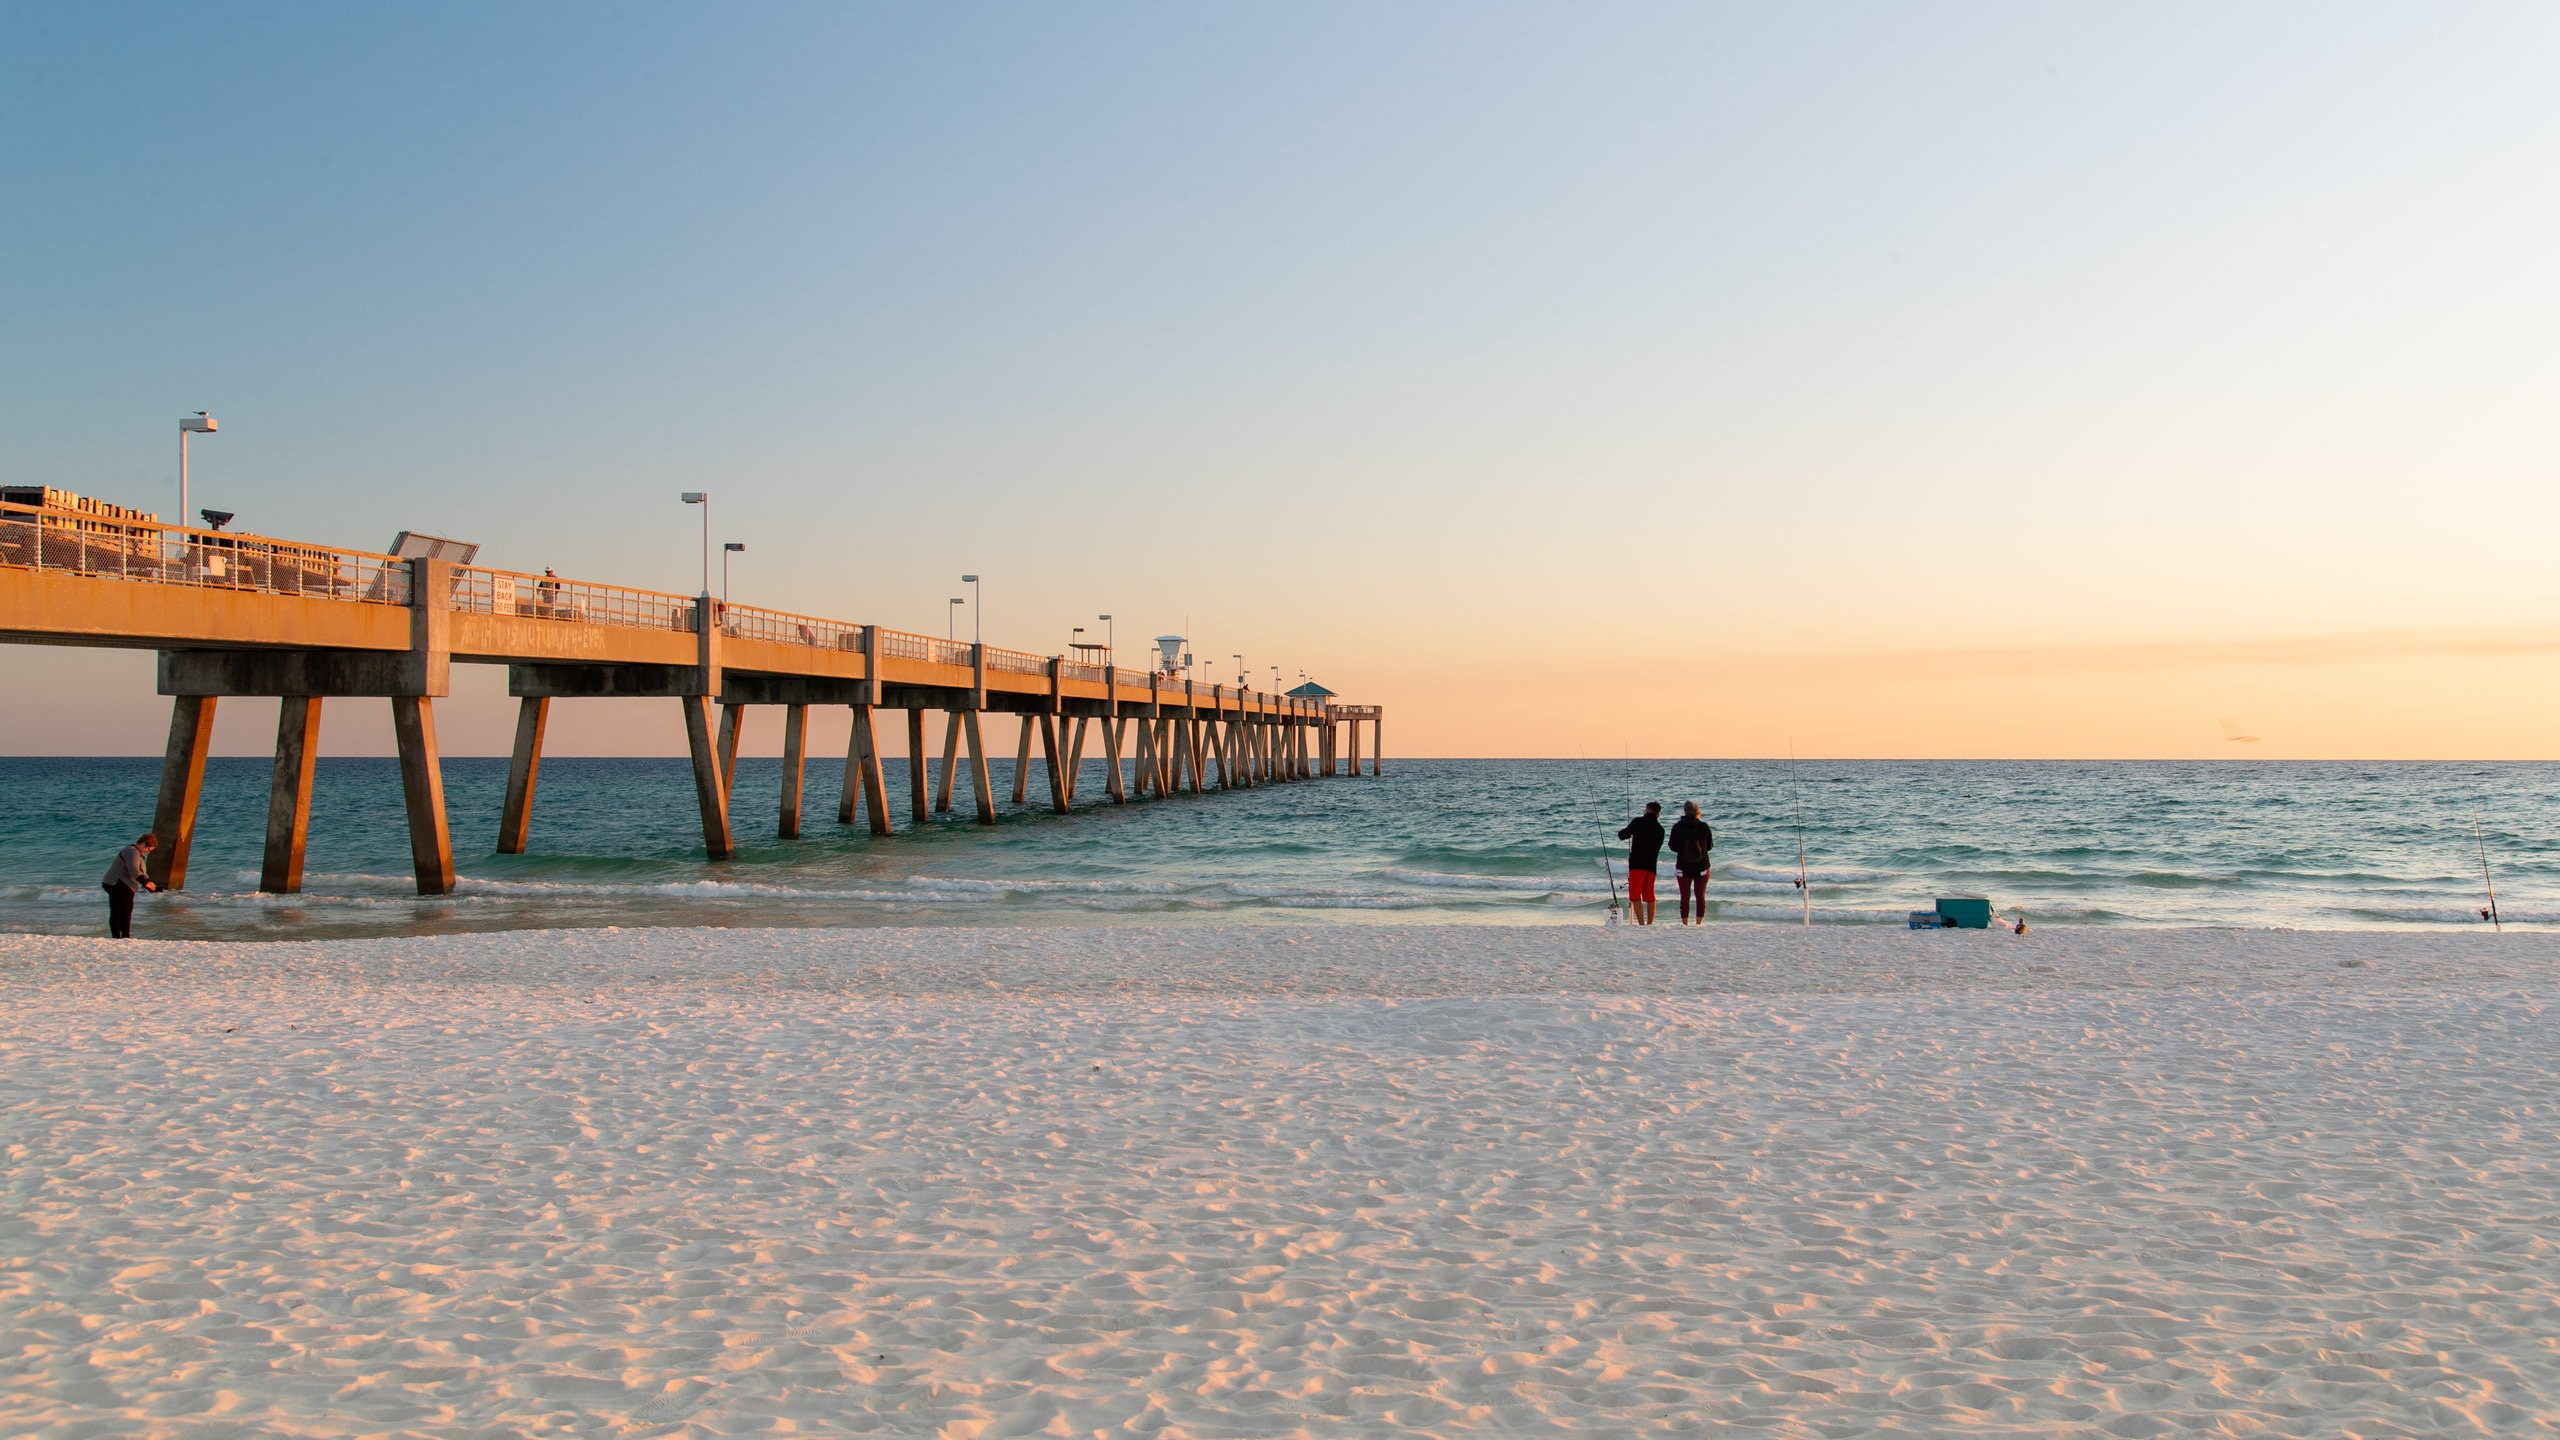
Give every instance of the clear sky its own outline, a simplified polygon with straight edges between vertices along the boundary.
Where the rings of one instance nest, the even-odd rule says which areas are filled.
[[[737,599],[939,633],[960,572],[984,574],[989,641],[1050,652],[1106,610],[1129,639],[1189,627],[1196,650],[1387,704],[1391,755],[2560,756],[2560,183],[2560,10],[2547,5],[1942,6],[88,6],[0,5],[0,475],[175,512],[175,417],[210,408],[224,429],[195,449],[195,496],[258,531],[375,547],[406,527],[482,541],[484,562],[690,592],[700,581],[697,519],[675,492],[711,489],[716,539],[745,542]],[[146,656],[0,647],[2,748],[19,753],[156,752],[167,720]],[[556,752],[679,751],[674,706],[588,701],[555,709]],[[447,750],[502,753],[509,719],[499,672],[458,669]],[[333,703],[326,750],[388,753],[386,705]],[[221,748],[263,750],[273,707],[227,706]]]

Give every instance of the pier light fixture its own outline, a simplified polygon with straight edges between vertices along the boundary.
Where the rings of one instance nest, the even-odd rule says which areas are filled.
[[[703,521],[703,561],[701,594],[707,598],[709,594],[708,575],[710,544],[708,537],[708,493],[704,491],[681,492],[680,498],[684,504],[701,506]]]
[[[983,616],[982,593],[979,576],[975,574],[965,574],[959,578],[962,582],[973,585],[972,603],[973,617],[973,645],[983,645]]]
[[[966,598],[953,597],[948,600],[946,615],[947,619],[946,638],[956,643],[956,608],[967,604]]]
[[[200,411],[184,417],[179,421],[180,455],[178,522],[182,527],[190,511],[189,436],[199,433],[211,434],[218,431],[218,420],[206,412]]]
[[[742,542],[723,542],[723,579],[722,600],[724,608],[729,604],[729,555],[745,553],[746,547]]]
[[[1247,671],[1241,653],[1235,653],[1232,658],[1238,660],[1238,679],[1237,684],[1240,690],[1247,684]]]
[[[1106,624],[1106,645],[1110,654],[1110,662],[1116,666],[1116,628],[1111,625],[1113,618],[1110,614],[1097,615],[1098,620]]]

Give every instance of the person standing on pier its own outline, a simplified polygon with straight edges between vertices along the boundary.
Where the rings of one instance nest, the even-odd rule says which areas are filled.
[[[1680,919],[1683,925],[1690,923],[1692,894],[1694,890],[1697,923],[1704,923],[1713,839],[1711,827],[1703,820],[1697,802],[1684,802],[1683,817],[1670,829],[1668,842],[1675,856],[1675,879],[1679,894]]]
[[[156,835],[145,833],[135,842],[119,851],[102,880],[102,886],[110,899],[110,938],[132,938],[132,919],[136,889],[156,891],[160,888],[148,877],[147,858],[157,845]]]
[[[1629,909],[1636,924],[1646,925],[1653,923],[1655,912],[1655,884],[1660,852],[1665,840],[1665,830],[1659,820],[1660,802],[1647,802],[1644,813],[1617,832],[1617,838],[1630,841],[1627,859]]]

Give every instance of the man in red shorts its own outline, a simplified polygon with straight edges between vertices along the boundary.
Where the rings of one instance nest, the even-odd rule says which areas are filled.
[[[1631,842],[1627,858],[1630,911],[1636,924],[1647,925],[1653,923],[1655,911],[1655,882],[1660,852],[1665,840],[1665,830],[1658,818],[1661,810],[1660,802],[1647,802],[1644,813],[1617,832],[1617,837]]]

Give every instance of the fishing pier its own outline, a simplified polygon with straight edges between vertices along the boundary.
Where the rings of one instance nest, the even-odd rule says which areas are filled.
[[[800,837],[810,705],[845,705],[853,712],[837,822],[893,834],[878,737],[882,710],[904,712],[912,821],[951,810],[963,753],[979,822],[997,820],[984,734],[988,716],[1019,716],[1012,803],[1026,804],[1032,746],[1039,745],[1051,809],[1069,811],[1088,743],[1100,749],[1109,803],[1361,773],[1361,725],[1368,726],[1368,775],[1380,774],[1382,711],[1057,655],[1041,655],[671,593],[181,526],[46,491],[44,504],[0,503],[0,642],[157,650],[157,692],[172,699],[171,724],[152,829],[163,841],[149,861],[154,879],[169,890],[183,887],[216,707],[222,697],[278,697],[280,706],[260,889],[287,894],[301,889],[322,700],[360,697],[390,700],[418,893],[450,893],[455,877],[433,716],[455,664],[505,665],[519,712],[496,851],[522,854],[533,819],[548,710],[555,699],[656,699],[682,707],[706,855],[720,861],[735,854],[731,799],[740,725],[748,706],[776,706],[785,713],[779,836]],[[927,712],[943,715],[941,783],[929,793]]]

